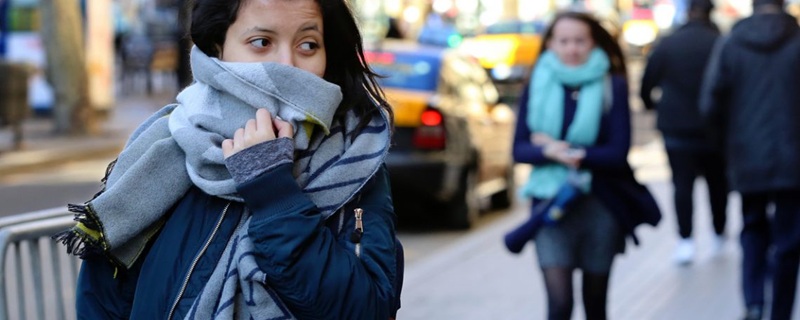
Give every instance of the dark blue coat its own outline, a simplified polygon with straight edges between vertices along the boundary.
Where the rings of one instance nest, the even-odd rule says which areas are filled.
[[[707,128],[700,114],[698,103],[704,70],[709,59],[715,42],[720,33],[715,25],[705,20],[691,21],[677,29],[674,33],[662,39],[649,56],[641,82],[640,95],[646,109],[658,109],[657,127],[664,135],[666,145],[670,150],[672,141],[679,140],[678,146],[687,146],[709,150],[715,147],[712,140],[707,138]],[[650,96],[656,87],[660,88],[662,93],[657,105]]]
[[[383,166],[345,209],[324,221],[311,200],[303,194],[293,177],[291,164],[281,165],[237,187],[253,216],[248,231],[257,251],[256,261],[268,277],[268,283],[298,319],[388,319],[398,308],[402,273],[402,253],[394,233],[395,220],[386,170]],[[167,319],[172,312],[172,319],[182,319],[209,278],[245,209],[243,204],[234,202],[225,210],[228,201],[208,195],[193,187],[170,212],[162,228],[130,270],[117,270],[102,257],[85,260],[80,273],[77,294],[78,319]],[[361,240],[360,257],[355,254],[355,245],[348,239],[354,227],[353,209],[357,207],[363,209],[364,234]]]
[[[612,102],[610,108],[603,114],[597,139],[595,145],[586,147],[586,155],[581,164],[581,168],[590,170],[592,174],[591,192],[610,210],[625,233],[638,243],[634,233],[635,227],[643,223],[655,226],[659,222],[661,215],[658,206],[648,189],[636,181],[627,159],[631,141],[631,131],[628,89],[626,80],[620,76],[612,76]],[[514,141],[513,154],[515,162],[532,164],[534,166],[553,162],[544,156],[542,147],[531,144],[531,132],[527,125],[528,100],[531,94],[525,89],[521,96]],[[561,137],[555,138],[562,139],[573,120],[577,106],[576,100],[571,99],[571,89],[565,87],[564,122]],[[534,203],[541,199],[533,199]]]
[[[709,126],[715,129],[725,146],[728,176],[732,189],[741,193],[757,193],[777,190],[800,189],[800,103],[800,29],[795,18],[785,13],[765,14],[758,13],[737,23],[732,29],[729,37],[720,40],[707,70],[701,96],[701,111],[707,119]]]

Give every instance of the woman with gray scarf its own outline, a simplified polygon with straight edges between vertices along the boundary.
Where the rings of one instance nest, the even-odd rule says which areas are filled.
[[[371,70],[364,63],[361,38],[354,19],[344,0],[196,0],[191,6],[191,66],[195,81],[177,96],[177,102],[155,113],[133,133],[123,151],[107,171],[104,190],[87,203],[69,206],[76,215],[77,226],[56,236],[73,253],[84,259],[77,290],[78,319],[389,319],[397,312],[402,274],[402,252],[394,232],[395,219],[384,161],[390,141],[391,113]]]

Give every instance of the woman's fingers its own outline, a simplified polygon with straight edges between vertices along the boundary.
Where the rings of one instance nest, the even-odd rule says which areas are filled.
[[[224,158],[227,158],[242,150],[243,149],[242,145],[244,140],[243,135],[244,137],[244,130],[241,128],[236,130],[232,139],[224,139],[221,145],[223,153]]]
[[[234,151],[233,140],[231,139],[224,139],[221,146],[222,148],[224,158],[227,158],[235,153]]]
[[[244,141],[244,128],[240,128],[236,130],[234,134],[233,141],[234,150],[238,152],[239,150],[243,149]]]
[[[246,122],[244,129],[244,132],[245,144],[250,144],[260,139],[259,135],[261,133],[257,131],[256,127],[256,123],[255,119],[251,119]]]
[[[277,133],[277,137],[280,138],[285,137],[292,138],[293,136],[293,129],[292,124],[277,117],[273,120]]]
[[[569,167],[579,168],[582,161],[585,156],[585,151],[582,149],[568,149],[559,153],[558,157],[558,161]]]
[[[256,126],[258,131],[274,133],[274,129],[273,128],[271,119],[271,115],[268,110],[261,108],[256,113],[255,119],[257,126]]]
[[[281,137],[293,137],[293,130],[292,125],[288,122],[276,117],[274,119],[268,110],[262,108],[257,111],[254,119],[248,120],[243,128],[237,129],[234,133],[233,138],[224,140],[222,144],[223,154],[225,158],[254,145]]]
[[[552,159],[556,159],[561,153],[565,151],[569,148],[569,144],[561,141],[551,142],[544,145],[543,151],[544,155]]]
[[[580,163],[580,160],[568,156],[563,158],[563,163],[567,166],[573,168],[578,168]]]

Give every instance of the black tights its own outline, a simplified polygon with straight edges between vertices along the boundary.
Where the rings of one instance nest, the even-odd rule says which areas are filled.
[[[574,301],[573,300],[572,268],[564,268],[555,267],[542,269],[548,297],[548,320],[570,320]],[[609,274],[594,274],[583,272],[582,293],[584,304],[584,308],[587,320],[606,320],[606,305]]]

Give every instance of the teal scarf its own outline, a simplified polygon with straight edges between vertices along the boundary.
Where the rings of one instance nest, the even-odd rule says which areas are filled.
[[[554,138],[560,137],[564,119],[564,85],[580,88],[575,116],[567,131],[564,140],[575,146],[589,146],[594,145],[599,131],[600,121],[603,111],[603,106],[606,76],[610,65],[607,55],[600,48],[594,48],[585,64],[578,66],[565,66],[553,52],[545,51],[541,56],[533,72],[529,88],[528,112],[526,120],[531,132],[546,134]],[[549,198],[555,195],[559,187],[567,180],[570,169],[561,164],[553,163],[535,167],[522,191],[523,196],[541,198]],[[585,193],[589,192],[591,181],[588,170],[579,170],[582,175],[588,176],[581,188]]]

